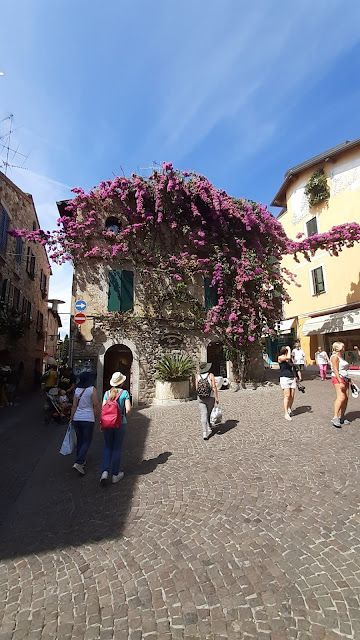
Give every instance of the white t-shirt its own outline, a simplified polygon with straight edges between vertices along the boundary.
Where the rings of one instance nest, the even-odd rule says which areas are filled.
[[[294,364],[305,364],[305,354],[303,350],[301,349],[293,349],[292,354],[291,354],[293,358],[294,362]]]
[[[73,418],[74,421],[83,421],[94,422],[95,420],[93,405],[92,400],[92,395],[94,387],[92,386],[84,390],[80,388],[75,388],[75,396],[77,399],[81,395],[78,405]]]
[[[317,352],[315,354],[315,358],[318,365],[322,364],[320,365],[328,364],[327,354],[326,351]]]

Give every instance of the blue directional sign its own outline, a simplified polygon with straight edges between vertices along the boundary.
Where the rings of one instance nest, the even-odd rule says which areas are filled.
[[[87,307],[87,306],[86,302],[82,300],[78,300],[75,304],[75,309],[80,312],[83,312]]]

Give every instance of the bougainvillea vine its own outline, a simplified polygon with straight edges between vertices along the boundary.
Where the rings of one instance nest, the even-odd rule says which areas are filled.
[[[153,316],[162,315],[162,306],[167,299],[176,299],[179,304],[179,322],[197,326],[207,333],[211,331],[221,335],[228,347],[243,350],[264,335],[274,335],[276,325],[282,316],[282,302],[289,300],[285,285],[294,280],[294,276],[280,265],[285,254],[292,254],[297,261],[300,254],[309,260],[319,248],[336,255],[345,247],[350,247],[360,240],[360,225],[353,223],[335,227],[328,232],[291,242],[282,226],[262,204],[233,198],[224,191],[215,188],[206,177],[194,173],[175,170],[171,163],[164,163],[161,171],[155,171],[147,178],[134,174],[130,178],[118,177],[104,182],[87,193],[81,188],[74,189],[75,197],[66,206],[66,215],[60,218],[56,231],[15,231],[9,232],[46,246],[51,259],[60,264],[70,260],[75,264],[105,261],[110,264],[132,264],[137,271],[144,295],[148,297]],[[215,299],[211,309],[205,313],[204,304],[190,290],[204,278],[209,278]],[[107,220],[116,221],[115,225],[106,225]],[[184,306],[188,311],[181,315]]]

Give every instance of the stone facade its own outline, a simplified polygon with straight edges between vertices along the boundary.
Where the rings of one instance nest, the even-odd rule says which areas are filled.
[[[58,339],[59,329],[62,325],[60,317],[58,313],[55,309],[49,307],[47,311],[47,321],[44,350],[45,348],[45,359],[47,355],[48,356],[58,361],[59,355],[59,341]]]
[[[200,330],[183,327],[172,317],[171,306],[168,301],[161,317],[152,317],[146,314],[141,287],[136,286],[138,280],[136,269],[130,264],[124,263],[120,266],[93,260],[86,265],[77,265],[74,270],[72,301],[72,318],[76,313],[75,304],[76,300],[84,300],[87,306],[85,311],[86,319],[85,323],[78,326],[71,320],[70,359],[77,374],[86,369],[96,370],[99,397],[103,394],[104,387],[108,388],[110,375],[118,369],[128,377],[124,387],[131,392],[134,405],[150,405],[155,397],[155,369],[160,358],[166,353],[185,353],[196,363],[208,360],[209,344],[219,344],[219,337],[204,333]],[[134,272],[134,314],[129,313],[113,315],[108,313],[109,271],[115,268],[128,269]],[[254,349],[254,355],[251,359],[248,375],[254,380],[262,380],[264,371],[261,354]],[[193,293],[204,306],[204,288],[199,281],[193,285]],[[232,380],[232,367],[230,362],[222,361],[223,374]],[[190,385],[190,394],[195,396],[194,379]]]
[[[97,370],[98,390],[100,396],[108,381],[112,362],[114,370],[121,370],[127,377],[127,386],[132,395],[134,404],[151,404],[155,395],[155,369],[160,357],[166,353],[186,353],[196,363],[207,359],[207,348],[214,336],[205,335],[199,330],[180,328],[172,319],[168,307],[162,318],[143,317],[144,310],[140,287],[136,287],[137,276],[134,268],[134,313],[132,317],[127,314],[114,317],[107,314],[108,292],[108,274],[113,265],[93,262],[92,268],[79,265],[74,271],[72,310],[72,316],[76,311],[74,305],[76,300],[84,300],[87,305],[85,323],[79,327],[72,321],[71,326],[71,359],[75,370],[78,374],[82,368],[92,368]],[[199,285],[196,292],[204,304],[204,293]],[[191,393],[194,394],[194,380],[191,384]],[[121,267],[130,269],[132,265],[122,265]]]
[[[26,228],[31,231],[40,227],[32,196],[23,192],[0,171],[0,296],[13,328],[12,332],[7,331],[0,334],[0,364],[9,365],[16,370],[20,366],[22,373],[22,390],[32,388],[35,370],[42,371],[44,348],[44,339],[46,332],[48,306],[47,301],[50,272],[47,255],[43,246],[19,240],[7,234],[7,230]]]

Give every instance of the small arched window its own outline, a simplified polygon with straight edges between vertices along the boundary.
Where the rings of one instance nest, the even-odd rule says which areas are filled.
[[[105,228],[107,231],[111,231],[116,235],[120,232],[121,224],[119,220],[115,217],[111,216],[112,217],[107,218],[105,224]]]

